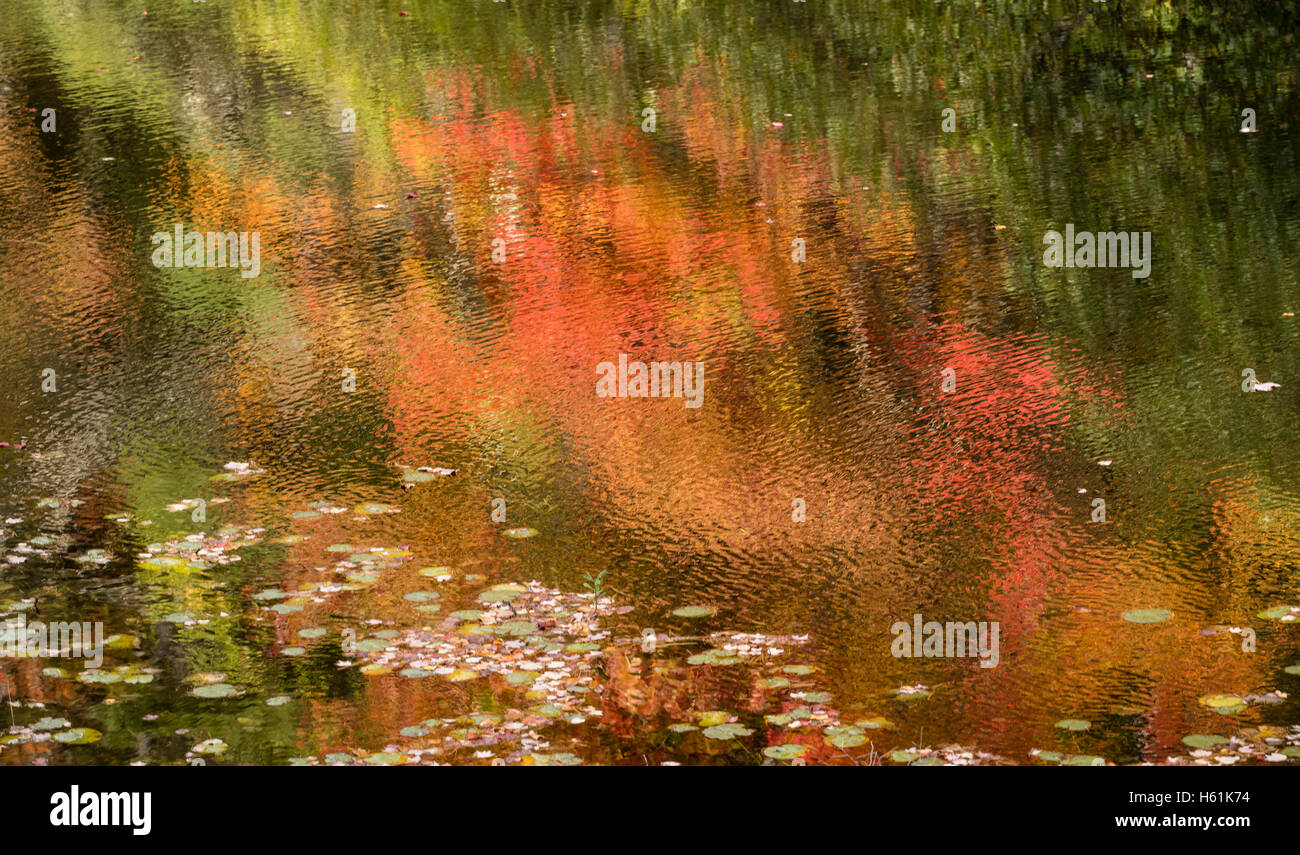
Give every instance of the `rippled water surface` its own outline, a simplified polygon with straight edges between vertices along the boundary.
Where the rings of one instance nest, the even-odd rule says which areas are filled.
[[[0,763],[553,763],[907,763],[894,749],[965,746],[932,756],[960,762],[1159,761],[1190,755],[1189,734],[1241,736],[1240,761],[1300,762],[1300,675],[1300,518],[1297,77],[1295,12],[1286,6],[1112,3],[475,0],[82,4],[12,0],[0,43],[0,442],[0,611],[6,621],[100,621],[110,641],[98,670],[73,656],[2,659],[12,719],[0,726]],[[1152,233],[1151,270],[1045,267],[1044,234],[1066,229]],[[598,397],[599,363],[627,359],[703,362],[702,401]],[[999,623],[999,660],[895,657],[892,624],[924,619]],[[154,233],[184,230],[258,233],[261,271],[154,266]],[[1243,369],[1280,388],[1244,393]],[[1135,609],[1168,610],[1151,624],[1122,618]]]

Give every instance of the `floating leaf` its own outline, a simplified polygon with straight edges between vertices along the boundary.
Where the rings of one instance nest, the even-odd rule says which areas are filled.
[[[1295,620],[1300,613],[1300,607],[1288,605],[1282,605],[1267,609],[1258,613],[1258,617],[1270,620],[1280,620],[1291,621]]]
[[[417,603],[423,603],[439,599],[441,595],[437,592],[420,590],[408,593],[403,597],[407,601]]]
[[[219,738],[213,738],[196,744],[192,750],[196,753],[212,755],[220,755],[227,752],[229,745]]]
[[[717,740],[727,740],[739,737],[746,737],[751,735],[753,731],[738,723],[727,723],[707,727],[703,732],[705,737]]]
[[[1088,729],[1092,726],[1089,721],[1077,719],[1065,719],[1055,723],[1055,727],[1066,730],[1080,732]]]
[[[1090,755],[1076,755],[1065,758],[1060,764],[1064,766],[1105,766],[1105,760],[1101,757]]]
[[[1210,749],[1217,745],[1227,744],[1231,741],[1226,738],[1218,735],[1196,734],[1192,734],[1182,738],[1183,743],[1193,748],[1202,749]]]
[[[265,702],[269,706],[278,707],[288,703],[293,699],[289,696],[282,695],[269,698]]]
[[[1123,613],[1123,620],[1131,623],[1144,624],[1148,624],[1164,622],[1172,616],[1172,612],[1166,609],[1135,609]]]
[[[700,605],[695,605],[691,606],[685,606],[672,610],[673,615],[681,618],[694,619],[712,616],[716,613],[716,609],[708,606]]]
[[[792,760],[804,756],[808,751],[807,746],[793,743],[785,743],[787,744],[775,745],[766,747],[763,751],[764,755],[774,759],[783,760]]]
[[[58,730],[69,727],[71,722],[66,719],[46,716],[31,725],[32,729],[39,731],[45,731]]]
[[[407,757],[403,754],[392,752],[382,752],[384,753],[373,754],[366,757],[364,763],[372,765],[400,765],[405,764]]]
[[[92,743],[101,739],[103,735],[100,731],[85,727],[81,728],[76,728],[53,734],[52,738],[60,743],[78,745]]]
[[[868,739],[861,729],[855,727],[838,726],[826,728],[824,740],[830,744],[840,748],[847,748],[854,747],[864,744]]]
[[[1199,699],[1200,703],[1221,714],[1231,714],[1239,712],[1246,708],[1246,700],[1240,696],[1229,694],[1212,694],[1203,696]]]
[[[788,687],[792,684],[789,680],[783,677],[772,677],[770,678],[763,678],[756,681],[756,686],[761,689],[768,690],[774,690]]]
[[[524,527],[513,528],[503,531],[504,536],[514,539],[523,539],[533,537],[539,533],[536,529]]]
[[[237,693],[237,689],[233,686],[226,683],[216,683],[197,686],[190,693],[197,697],[212,699],[229,697]]]

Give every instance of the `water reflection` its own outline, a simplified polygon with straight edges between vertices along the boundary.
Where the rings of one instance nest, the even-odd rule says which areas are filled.
[[[1296,161],[1290,69],[1270,44],[1293,21],[1285,8],[1224,17],[1111,4],[1059,19],[1014,3],[1009,17],[906,3],[894,10],[739,4],[642,4],[633,11],[562,0],[527,5],[432,3],[404,17],[382,2],[315,16],[293,5],[83,11],[23,2],[0,52],[0,371],[8,378],[0,420],[0,475],[5,619],[35,609],[48,620],[97,620],[124,639],[89,682],[76,660],[6,660],[17,725],[56,713],[105,737],[73,748],[16,730],[0,762],[180,762],[207,738],[224,742],[213,762],[278,762],[342,752],[425,761],[872,762],[892,749],[953,743],[1022,763],[1033,748],[1131,763],[1186,751],[1183,736],[1295,721],[1295,631],[1260,611],[1294,602],[1294,417]],[[1065,224],[1154,232],[1153,274],[1043,267],[1042,235]],[[914,614],[1001,623],[1001,664],[892,657],[889,626]],[[596,397],[597,365],[618,357],[705,363],[705,404]],[[150,236],[177,223],[198,231],[258,231],[262,273],[152,266]],[[535,581],[528,618],[480,607],[485,589]],[[412,677],[376,659],[438,649]],[[1227,718],[1200,700],[1220,692],[1252,698]],[[1239,391],[1244,366],[1283,386],[1266,394]],[[1120,615],[1144,607],[1171,610],[1168,622],[1133,625]],[[1239,133],[1239,106],[1258,105],[1260,131]],[[608,599],[573,599],[602,570]],[[451,467],[457,474],[402,483],[416,467]],[[637,646],[645,626],[670,639],[649,655]],[[1113,48],[1140,37],[1158,47],[1140,58]],[[56,108],[57,132],[40,131],[44,107]],[[713,610],[703,619],[671,614],[690,604]],[[1243,651],[1243,626],[1258,632],[1257,652]]]

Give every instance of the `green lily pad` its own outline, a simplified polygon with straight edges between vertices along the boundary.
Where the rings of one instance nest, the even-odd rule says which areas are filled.
[[[746,737],[751,735],[753,731],[738,723],[727,723],[712,726],[707,728],[703,731],[705,737],[717,740],[728,740],[740,737]]]
[[[792,760],[804,756],[808,751],[807,746],[794,743],[786,743],[786,744],[767,746],[763,751],[764,755],[771,758],[781,760]]]
[[[211,755],[220,755],[226,752],[229,748],[228,744],[219,738],[215,738],[198,743],[192,750],[196,753]]]
[[[1283,667],[1283,671],[1289,675],[1300,676],[1300,664]]]
[[[47,731],[58,730],[69,727],[71,722],[66,719],[46,716],[31,725],[32,729],[39,731]]]
[[[1076,755],[1065,758],[1060,765],[1067,766],[1105,766],[1105,759],[1101,757],[1090,755]]]
[[[867,742],[867,737],[859,728],[838,726],[826,729],[824,738],[826,742],[840,748],[847,748],[859,746]]]
[[[334,752],[325,755],[324,759],[327,764],[345,764],[350,765],[357,763],[357,758],[353,755],[346,753],[338,752]]]
[[[269,706],[278,707],[288,703],[293,699],[289,696],[282,695],[269,698],[265,702]]]
[[[422,726],[409,726],[401,729],[399,732],[401,736],[409,738],[414,738],[426,736],[430,731]]]
[[[716,613],[716,609],[709,606],[699,605],[681,607],[673,610],[672,614],[677,617],[691,619],[703,618],[711,616]]]
[[[756,686],[761,689],[766,690],[773,690],[790,687],[791,683],[789,680],[783,677],[772,677],[770,678],[763,678],[756,681]]]
[[[225,683],[216,683],[197,686],[190,693],[197,697],[210,699],[225,698],[234,695],[238,690],[232,685]]]
[[[62,743],[76,745],[92,743],[101,739],[103,735],[99,730],[82,727],[68,730],[53,734],[52,738],[56,741]]]
[[[1055,727],[1066,730],[1080,732],[1088,729],[1092,726],[1089,721],[1077,719],[1065,719],[1055,723]]]
[[[1136,609],[1128,611],[1123,614],[1123,620],[1131,623],[1146,624],[1159,623],[1167,620],[1172,616],[1172,612],[1166,609],[1160,609]]]
[[[1216,735],[1198,734],[1191,734],[1182,738],[1183,743],[1193,748],[1202,749],[1208,749],[1223,744],[1227,744],[1231,741],[1224,737]]]
[[[533,537],[539,533],[536,529],[525,527],[507,529],[503,531],[504,536],[514,539],[523,539]]]
[[[381,752],[383,753],[373,754],[366,757],[364,763],[372,765],[382,765],[387,766],[404,764],[408,758],[403,754],[392,752]]]
[[[407,602],[423,603],[439,599],[441,595],[437,592],[420,590],[407,593],[404,597]]]
[[[1259,618],[1271,620],[1280,620],[1290,617],[1300,617],[1300,607],[1287,605],[1272,607],[1258,613]]]
[[[281,652],[284,656],[295,657],[304,655],[307,652],[305,648],[298,646],[290,646],[282,648]]]
[[[889,758],[895,762],[902,763],[910,763],[916,760],[920,755],[915,752],[904,750],[895,750],[889,754]]]
[[[743,661],[733,652],[717,649],[712,649],[705,652],[689,656],[686,661],[691,665],[705,665],[728,666],[736,664]]]
[[[320,627],[309,627],[298,630],[297,634],[303,638],[312,639],[321,638],[327,634],[327,629]]]

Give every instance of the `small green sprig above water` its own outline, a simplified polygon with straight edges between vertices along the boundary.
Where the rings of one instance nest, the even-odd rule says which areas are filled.
[[[597,599],[601,598],[606,592],[603,586],[603,581],[608,571],[607,569],[602,571],[594,576],[588,571],[584,576],[584,582],[583,587]]]

